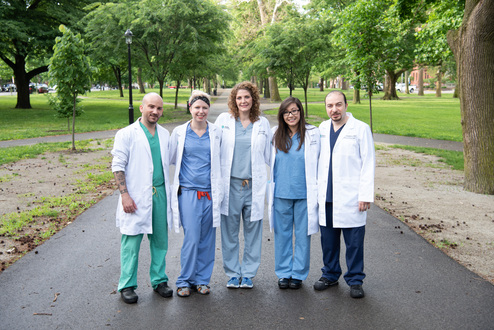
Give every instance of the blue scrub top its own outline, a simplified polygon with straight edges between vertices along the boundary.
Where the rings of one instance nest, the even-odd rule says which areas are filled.
[[[298,133],[292,137],[292,144],[287,154],[286,153],[277,149],[274,167],[274,183],[275,181],[274,197],[286,199],[306,199],[307,195],[305,169],[305,159],[304,152],[305,144],[297,151],[300,141],[300,134]]]
[[[149,143],[151,151],[153,166],[153,186],[157,187],[164,184],[164,177],[162,161],[161,154],[159,138],[156,128],[154,137],[145,126],[140,122],[139,123],[145,134]]]
[[[211,191],[211,158],[210,149],[209,126],[205,133],[200,137],[191,129],[189,124],[187,127],[183,153],[179,178],[180,185],[186,188],[202,191]]]
[[[234,149],[231,172],[231,177],[242,179],[252,179],[251,158],[251,140],[253,125],[251,122],[245,129],[238,118],[235,123],[235,142]]]
[[[331,152],[330,160],[328,177],[328,181],[326,198],[326,202],[331,203],[333,202],[333,194],[332,175],[332,163],[333,155],[332,155],[335,144],[343,128],[346,124],[345,124],[341,127],[335,132],[334,130],[333,123],[331,123],[330,132],[330,154]]]

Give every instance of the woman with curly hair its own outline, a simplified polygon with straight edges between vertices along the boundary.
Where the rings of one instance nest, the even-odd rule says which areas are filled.
[[[261,116],[259,89],[250,82],[246,81],[236,85],[231,92],[228,103],[230,109],[228,113],[222,113],[214,123],[222,129],[221,157],[221,169],[224,185],[224,197],[221,207],[221,236],[224,271],[229,278],[227,288],[253,288],[252,279],[256,274],[260,264],[261,256],[262,220],[264,212],[265,195],[267,180],[266,164],[269,165],[270,155],[271,132],[268,120]],[[245,245],[242,262],[239,257],[239,231],[242,218]]]
[[[317,173],[318,159],[320,151],[320,134],[318,128],[305,123],[304,110],[301,101],[297,98],[289,97],[280,104],[278,115],[278,126],[273,128],[273,142],[271,160],[271,177],[268,202],[268,211],[271,231],[274,229],[275,249],[275,272],[278,278],[278,285],[280,289],[299,289],[309,273],[310,259],[310,247],[311,235],[318,231]],[[293,244],[293,235],[295,235],[295,243]]]

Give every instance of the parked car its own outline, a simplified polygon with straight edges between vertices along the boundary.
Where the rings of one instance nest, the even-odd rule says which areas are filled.
[[[398,83],[395,85],[396,91],[403,93],[407,92],[406,91],[406,84],[404,83]],[[412,93],[417,89],[415,85],[409,85],[409,92]]]
[[[16,85],[11,83],[7,84],[4,84],[1,89],[4,92],[16,92]]]
[[[49,91],[48,86],[45,84],[39,84],[38,87],[38,93],[48,93]]]

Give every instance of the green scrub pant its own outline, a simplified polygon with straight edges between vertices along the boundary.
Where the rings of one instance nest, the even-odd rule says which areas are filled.
[[[165,271],[166,263],[165,259],[168,247],[167,203],[167,199],[165,185],[157,186],[153,198],[152,222],[153,234],[148,234],[148,239],[150,243],[150,249],[151,261],[149,273],[152,287],[156,288],[160,283],[169,281]],[[118,287],[118,291],[129,287],[137,289],[137,273],[139,252],[143,234],[137,235],[122,235],[121,242],[121,273]]]

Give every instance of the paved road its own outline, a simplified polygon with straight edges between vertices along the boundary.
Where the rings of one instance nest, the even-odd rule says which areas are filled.
[[[262,262],[252,290],[230,290],[225,287],[227,279],[222,269],[219,232],[217,236],[216,262],[211,283],[212,293],[208,296],[193,295],[188,298],[163,299],[151,290],[147,271],[150,262],[147,238],[142,245],[138,282],[139,303],[135,305],[125,305],[116,292],[119,273],[119,232],[114,223],[114,211],[118,196],[118,192],[101,201],[77,218],[74,222],[0,274],[0,329],[142,329],[151,328],[184,329],[188,328],[211,329],[402,329],[494,329],[494,287],[441,252],[396,219],[374,205],[369,212],[366,239],[366,279],[364,285],[367,296],[361,300],[350,299],[347,285],[340,279],[340,285],[321,292],[313,291],[312,284],[319,278],[322,259],[319,233],[312,236],[311,267],[309,277],[300,290],[278,290],[274,270],[274,239],[268,228],[268,222],[264,221]],[[179,259],[183,234],[170,233],[167,272],[173,287],[180,270]]]

